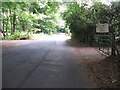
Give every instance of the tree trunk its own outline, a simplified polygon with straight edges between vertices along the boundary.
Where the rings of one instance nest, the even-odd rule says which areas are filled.
[[[2,27],[3,25],[1,32],[2,32],[4,37],[5,37],[5,33],[4,29],[5,23],[3,18],[2,21],[3,19],[2,25],[3,23]],[[4,7],[3,10],[4,11]],[[4,14],[4,12],[2,13]]]
[[[14,15],[13,20],[13,33],[15,33],[16,29],[16,15]]]
[[[13,21],[13,33],[17,32],[16,31],[16,15],[15,10],[14,8],[14,12]]]
[[[25,26],[25,23],[23,21],[22,28],[24,32],[26,28]]]
[[[4,26],[4,18],[3,21],[3,28],[2,32],[4,37],[5,37]]]
[[[8,21],[9,17],[7,15],[7,19],[6,28],[6,35],[8,35]]]
[[[13,21],[11,15],[11,10],[9,8],[10,14],[10,23],[11,31],[11,35],[13,32]]]

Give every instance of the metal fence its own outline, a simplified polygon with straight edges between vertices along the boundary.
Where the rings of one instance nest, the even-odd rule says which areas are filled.
[[[96,34],[95,36],[95,40],[97,48],[104,53],[108,55],[111,55],[112,49],[112,40],[111,36],[112,38],[111,34],[106,33],[108,34],[104,34],[100,33],[102,34]]]

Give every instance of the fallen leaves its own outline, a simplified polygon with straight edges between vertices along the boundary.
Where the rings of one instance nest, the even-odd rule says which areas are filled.
[[[89,74],[90,74],[89,77],[90,79],[93,83],[93,87],[102,88],[120,88],[120,80],[119,78],[120,72],[118,72],[118,67],[116,61],[116,59],[117,61],[120,57],[116,57],[112,58],[106,58],[103,60],[97,62],[97,60],[95,64],[94,62],[92,63],[87,63],[87,66],[86,64]]]

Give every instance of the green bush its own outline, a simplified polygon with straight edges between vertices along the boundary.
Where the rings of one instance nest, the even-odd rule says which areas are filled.
[[[13,34],[5,37],[6,38],[2,38],[2,40],[18,40],[27,39],[31,39],[32,38],[30,34],[29,36],[26,32],[17,32]]]
[[[14,40],[15,36],[14,38],[14,35],[9,35],[11,36],[6,36],[6,37],[2,39],[4,40]]]

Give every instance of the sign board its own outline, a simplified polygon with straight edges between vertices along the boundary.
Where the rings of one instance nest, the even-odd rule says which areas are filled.
[[[109,31],[109,25],[107,24],[96,24],[96,32],[99,33],[108,33]]]

